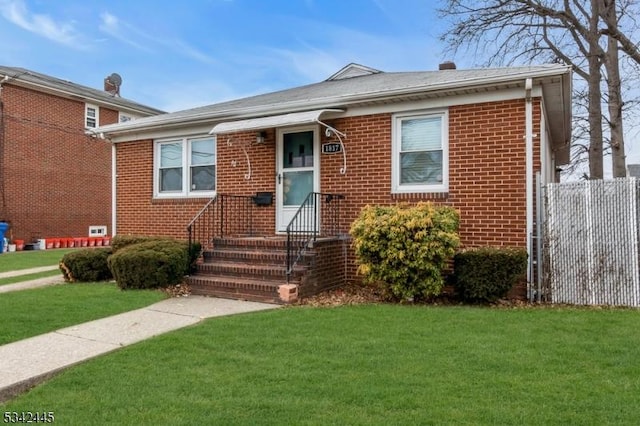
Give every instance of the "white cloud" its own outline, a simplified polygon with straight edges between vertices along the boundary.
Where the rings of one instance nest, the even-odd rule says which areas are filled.
[[[105,12],[100,15],[101,21],[99,28],[101,31],[114,38],[124,43],[141,50],[149,51],[149,49],[133,40],[134,36],[144,36],[141,33],[129,25],[125,23],[122,26],[119,19],[115,15]]]
[[[170,49],[175,53],[193,59],[202,63],[212,64],[216,61],[206,54],[192,46],[178,39],[162,38],[157,35],[151,35],[141,30],[135,26],[127,22],[108,12],[101,13],[101,22],[99,29],[110,36],[124,43],[143,51],[155,51],[159,48],[166,48]]]
[[[269,67],[295,73],[302,80],[308,82],[318,82],[327,78],[349,63],[353,62],[385,71],[400,71],[437,69],[438,53],[426,37],[404,37],[383,36],[339,26],[323,24],[324,31],[314,31],[315,23],[309,21],[300,24],[310,29],[309,34],[323,34],[319,39],[303,38],[292,40],[287,47],[271,48],[261,48],[256,51],[253,60],[268,64]]]
[[[4,19],[28,31],[39,35],[59,43],[82,49],[84,45],[78,41],[80,37],[74,27],[73,22],[58,22],[48,15],[31,13],[22,0],[0,0],[0,13]]]

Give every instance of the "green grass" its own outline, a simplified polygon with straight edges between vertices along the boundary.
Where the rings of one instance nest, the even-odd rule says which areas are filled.
[[[43,250],[23,251],[9,252],[0,254],[0,272],[4,272],[18,270],[26,269],[43,266],[57,265],[64,255],[65,254],[77,249],[55,249],[51,250]]]
[[[120,291],[114,283],[83,283],[81,284],[65,284],[29,290],[0,294],[0,345],[52,331],[61,328],[147,306],[167,297],[160,291]]]
[[[0,278],[0,285],[10,284],[32,280],[38,279],[39,278],[59,276],[62,277],[62,272],[58,269],[55,270],[47,271],[31,274],[26,274],[13,277],[4,278]]]
[[[565,425],[640,424],[640,312],[633,310],[531,309],[516,310],[458,307],[381,306],[332,308],[296,308],[217,318],[200,325],[154,338],[73,368],[6,405],[0,405],[2,411],[55,411],[56,421],[66,425],[103,424],[125,425],[180,424],[310,424],[444,424]]]

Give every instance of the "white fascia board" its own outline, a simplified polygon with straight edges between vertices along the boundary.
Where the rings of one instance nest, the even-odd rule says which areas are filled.
[[[383,113],[392,113],[428,109],[440,109],[454,106],[467,105],[488,102],[496,102],[517,99],[524,99],[523,88],[512,88],[488,92],[456,95],[405,102],[399,102],[395,104],[390,104],[356,107],[351,107],[340,117],[348,117],[365,115]],[[538,86],[534,86],[532,93],[532,97],[542,97],[542,89]]]
[[[122,134],[108,137],[112,143],[133,142],[131,141],[164,139],[178,137],[184,137],[205,136],[209,134],[212,124],[208,124],[204,125],[200,124],[201,125],[186,126],[178,128],[162,129],[156,129],[152,131],[145,131]]]

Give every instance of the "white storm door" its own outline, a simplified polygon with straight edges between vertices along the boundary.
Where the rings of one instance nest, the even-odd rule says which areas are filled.
[[[311,127],[282,130],[278,131],[276,155],[276,175],[276,230],[283,233],[310,192],[319,192],[319,139],[316,125]]]

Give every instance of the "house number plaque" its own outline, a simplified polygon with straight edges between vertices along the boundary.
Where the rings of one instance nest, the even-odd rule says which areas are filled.
[[[342,146],[341,144],[337,142],[332,142],[334,143],[328,143],[322,144],[322,153],[325,154],[330,154],[341,153],[342,151]]]

